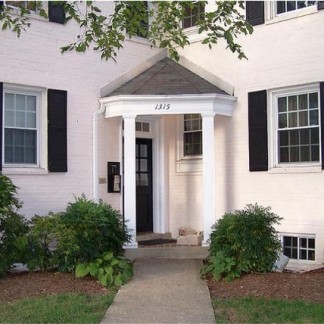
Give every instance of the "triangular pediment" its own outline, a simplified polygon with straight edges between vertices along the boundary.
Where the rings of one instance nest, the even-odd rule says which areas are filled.
[[[106,96],[129,95],[169,95],[192,94],[227,94],[226,92],[211,83],[188,69],[168,58],[165,58],[160,61],[111,92],[106,94]]]

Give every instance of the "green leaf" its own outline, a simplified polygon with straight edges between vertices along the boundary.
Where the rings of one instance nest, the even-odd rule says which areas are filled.
[[[105,253],[104,253],[102,257],[103,259],[103,260],[107,261],[112,259],[113,257],[113,252],[107,252]]]
[[[114,275],[113,280],[114,286],[118,287],[122,286],[123,283],[120,277],[120,274],[119,274],[115,276]]]
[[[113,268],[110,266],[105,266],[104,268],[105,272],[110,274],[111,276],[113,273]]]
[[[88,275],[90,271],[90,269],[88,265],[86,264],[79,264],[76,266],[75,273],[77,278],[84,277]]]
[[[97,277],[99,273],[99,269],[98,265],[94,262],[93,262],[91,263],[90,264],[90,275],[94,277]]]

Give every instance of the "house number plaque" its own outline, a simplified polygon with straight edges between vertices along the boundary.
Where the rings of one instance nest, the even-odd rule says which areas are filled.
[[[156,104],[155,109],[156,110],[169,110],[171,106],[171,104],[167,103],[169,104]]]

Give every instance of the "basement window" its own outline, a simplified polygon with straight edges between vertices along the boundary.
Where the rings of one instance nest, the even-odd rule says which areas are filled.
[[[315,239],[314,237],[300,236],[282,236],[283,250],[283,254],[290,258],[290,259],[315,261]]]

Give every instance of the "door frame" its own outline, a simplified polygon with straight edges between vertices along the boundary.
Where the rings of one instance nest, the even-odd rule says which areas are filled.
[[[136,121],[150,122],[150,132],[136,132],[136,138],[145,138],[152,139],[152,172],[154,181],[153,182],[153,233],[165,233],[169,231],[169,226],[168,189],[168,173],[167,162],[168,154],[165,150],[166,145],[165,143],[166,139],[165,130],[166,122],[163,116],[137,116]],[[122,125],[122,117],[120,123],[121,136],[120,141],[121,152],[120,155],[120,159],[122,162],[122,154],[123,156],[122,145],[123,132]],[[123,193],[120,207],[123,211]]]

